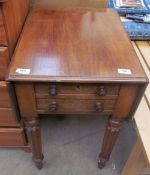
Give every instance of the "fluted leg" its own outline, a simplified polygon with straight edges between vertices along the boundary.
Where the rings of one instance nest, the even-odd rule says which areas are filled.
[[[114,118],[110,117],[108,120],[108,121],[104,137],[103,142],[102,148],[99,157],[98,167],[101,169],[105,166],[106,162],[108,161],[113,148],[118,136],[120,129],[122,125],[123,119]]]
[[[28,139],[31,146],[32,155],[33,160],[35,163],[38,169],[41,169],[43,165],[42,161],[43,159],[42,149],[41,140],[41,136],[39,124],[39,121],[37,117],[33,118],[27,117],[23,119],[27,133]]]

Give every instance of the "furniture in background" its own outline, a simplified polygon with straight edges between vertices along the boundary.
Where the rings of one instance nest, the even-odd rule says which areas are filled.
[[[121,20],[128,34],[128,35],[132,41],[142,40],[147,41],[145,40],[150,40],[150,25],[148,21],[148,17],[150,13],[150,1],[148,0],[142,0],[144,1],[139,0],[138,2],[143,4],[144,5],[142,8],[142,6],[138,8],[134,7],[135,8],[124,7],[124,8],[116,6],[117,3],[118,5],[119,0],[113,1],[115,0],[108,0],[108,8],[113,8],[120,14]],[[131,6],[133,5],[131,4],[130,4]]]
[[[122,172],[122,175],[149,175],[150,173],[150,125],[150,85],[148,85],[148,86],[138,108],[134,116],[134,121],[138,136],[135,146],[134,146],[130,155]],[[150,42],[145,42],[137,41],[139,42],[134,42],[132,43],[138,56],[141,63],[150,81],[150,63],[149,59],[150,55]]]
[[[41,5],[45,4],[51,7],[57,7],[55,8],[62,7],[60,8],[65,7],[89,7],[102,8],[106,8],[107,6],[107,4],[108,0],[68,0],[70,1],[62,0],[57,1],[55,0],[32,0],[33,4],[36,4]]]
[[[19,112],[17,108],[17,104],[15,94],[13,87],[6,85],[8,84],[5,80],[6,73],[12,56],[17,43],[17,41],[22,30],[29,8],[29,0],[0,0],[0,147],[26,147],[27,143],[27,142],[24,131],[23,126],[20,120],[20,116]]]
[[[66,10],[62,9],[52,10],[47,7],[34,6],[31,11],[27,19],[23,32],[12,60],[7,81],[14,86],[20,111],[21,117],[26,129],[28,138],[31,148],[34,161],[38,168],[42,168],[42,161],[43,157],[38,114],[53,114],[98,114],[101,118],[104,114],[109,116],[98,164],[99,168],[103,168],[108,160],[124,120],[131,119],[142,97],[148,82],[148,80],[140,64],[137,56],[130,42],[126,33],[123,28],[118,15],[114,10],[106,9],[90,9],[74,8]]]

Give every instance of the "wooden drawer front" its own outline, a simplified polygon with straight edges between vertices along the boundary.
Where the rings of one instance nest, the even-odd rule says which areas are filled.
[[[3,22],[2,12],[1,11],[1,6],[0,9],[0,46],[7,46],[7,43],[5,30]]]
[[[100,99],[98,98],[111,99],[116,98],[118,95],[120,86],[118,85],[98,85],[80,84],[37,84],[35,85],[36,97],[39,98],[57,97],[60,98],[71,98],[76,99],[74,98],[85,99]]]
[[[10,60],[9,62],[8,48],[6,47],[0,47],[0,80],[4,80],[6,75],[7,70]]]
[[[42,113],[49,114],[82,114],[99,113],[107,113],[107,114],[112,112],[114,108],[115,104],[115,100],[72,100],[54,99],[56,100],[48,99],[37,99],[37,108],[39,113],[44,114]]]
[[[11,101],[8,90],[6,83],[4,81],[0,81],[0,108],[11,108]]]
[[[0,126],[19,126],[19,125],[15,119],[13,111],[11,108],[0,108]]]
[[[0,128],[0,146],[2,147],[9,146],[7,147],[12,146],[16,147],[25,146],[26,144],[26,142],[24,132],[22,128]]]

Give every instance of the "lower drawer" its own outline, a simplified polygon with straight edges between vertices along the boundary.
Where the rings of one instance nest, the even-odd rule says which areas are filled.
[[[113,111],[116,101],[114,100],[73,100],[63,99],[65,100],[59,99],[37,99],[37,105],[38,113],[41,114],[94,114],[98,113],[111,114]]]
[[[16,113],[15,109],[12,106],[12,99],[10,98],[9,91],[8,87],[5,81],[0,81],[0,127],[3,126],[12,126],[10,127],[14,126],[14,127],[18,126],[18,123],[16,119],[15,120],[16,116],[15,117]]]
[[[22,128],[0,128],[0,147],[21,147],[26,145],[26,141],[24,132]]]
[[[9,94],[9,90],[5,81],[0,81],[0,108],[11,108],[12,107],[11,104],[11,99]]]
[[[7,70],[10,60],[9,61],[8,48],[6,47],[0,47],[0,80],[4,80],[6,75]]]
[[[9,108],[0,108],[0,126],[8,126],[8,127],[12,126],[10,127],[15,126],[13,127],[17,126],[21,125],[20,124],[16,122],[15,116],[13,115],[15,115],[13,111],[13,109]]]

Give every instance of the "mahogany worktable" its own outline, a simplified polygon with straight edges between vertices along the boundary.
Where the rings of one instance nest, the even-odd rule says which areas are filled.
[[[101,118],[104,114],[109,116],[98,164],[101,169],[108,160],[120,130],[122,124],[125,119],[131,119],[140,101],[148,82],[148,80],[140,64],[137,56],[131,44],[116,12],[108,9],[103,10],[95,9],[57,9],[53,10],[46,7],[37,7],[33,8],[27,20],[21,37],[12,60],[7,80],[14,85],[15,89],[21,116],[28,134],[27,136],[32,149],[33,159],[38,168],[42,168],[42,161],[43,157],[39,123],[38,114],[93,114],[98,114]]]

